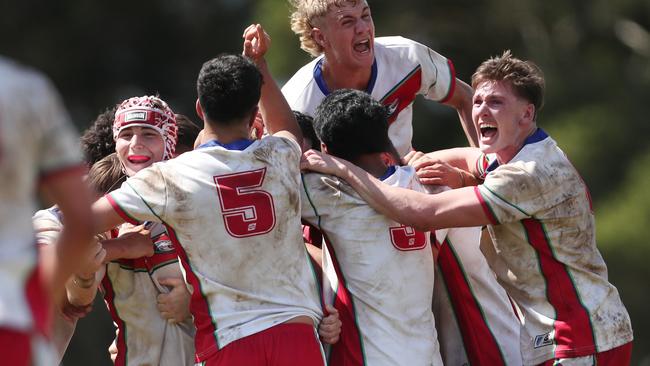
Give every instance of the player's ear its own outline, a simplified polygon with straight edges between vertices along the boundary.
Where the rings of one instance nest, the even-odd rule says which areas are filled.
[[[204,118],[204,113],[202,107],[200,103],[200,100],[197,98],[195,105],[195,107],[197,114],[203,122]]]
[[[249,117],[248,127],[250,128],[253,127],[255,121],[258,113],[259,111],[259,106],[257,105],[255,105],[251,112],[250,116]]]
[[[399,161],[396,161],[394,157],[391,153],[387,152],[382,152],[380,156],[381,159],[383,164],[387,165],[385,166],[400,165],[398,162]]]
[[[314,40],[320,47],[324,47],[326,42],[324,33],[323,33],[321,29],[316,27],[313,27],[311,31],[311,35]]]
[[[534,104],[530,103],[528,103],[523,113],[522,119],[521,121],[526,124],[535,122],[535,108]]]
[[[325,153],[329,153],[326,145],[322,142],[320,144],[321,148],[321,152]]]

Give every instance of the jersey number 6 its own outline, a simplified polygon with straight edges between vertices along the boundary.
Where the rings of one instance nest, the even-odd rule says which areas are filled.
[[[215,176],[214,179],[219,197],[225,228],[231,236],[239,238],[265,234],[272,230],[275,224],[275,216],[273,198],[268,192],[256,188],[260,187],[265,179],[266,168],[256,170],[225,175]]]

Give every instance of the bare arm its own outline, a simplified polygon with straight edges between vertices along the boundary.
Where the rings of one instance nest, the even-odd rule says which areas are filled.
[[[457,227],[479,226],[489,224],[490,222],[474,192],[474,188],[470,187],[446,191],[435,195],[430,195],[402,188],[389,186],[384,184],[360,168],[351,163],[344,160],[310,150],[306,153],[301,168],[339,176],[347,181],[362,197],[370,206],[386,216],[396,221],[423,231],[429,231],[442,228]]]
[[[262,117],[269,133],[285,137],[292,139],[302,146],[302,134],[294,115],[276,82],[274,80],[269,70],[264,56],[270,45],[270,38],[260,24],[254,24],[245,29],[244,36],[243,55],[248,57],[255,61],[263,77],[263,82],[260,102],[259,104]]]
[[[415,168],[418,176],[423,184],[444,185],[454,188],[459,188],[478,185],[481,181],[477,178],[479,174],[476,170],[476,162],[481,153],[479,149],[475,148],[455,148],[453,149],[441,150],[425,154],[413,151],[406,155],[404,159],[407,164]]]
[[[456,109],[463,129],[471,147],[478,147],[478,137],[476,129],[472,120],[472,101],[473,91],[471,87],[460,79],[456,79],[456,86],[450,99],[443,103]]]

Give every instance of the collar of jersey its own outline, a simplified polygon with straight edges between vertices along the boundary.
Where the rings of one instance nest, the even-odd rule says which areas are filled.
[[[388,167],[386,171],[379,179],[382,181],[386,180],[387,179],[395,173],[397,169],[396,166],[392,165]]]
[[[213,139],[197,147],[196,149],[211,147],[221,147],[228,150],[235,150],[242,151],[249,147],[255,140],[246,139],[242,139],[231,142],[232,143],[223,144],[219,142],[215,139]]]
[[[547,133],[543,130],[541,128],[537,128],[537,130],[530,136],[525,140],[523,145],[522,148],[529,144],[531,144],[539,142],[549,137]],[[498,160],[496,160],[490,164],[486,170],[486,173],[495,170],[499,165]]]
[[[322,64],[324,60],[324,56],[317,61],[313,72],[314,78],[318,86],[322,93],[326,96],[331,93],[326,84],[323,76],[322,69]],[[372,65],[371,72],[371,76],[367,87],[365,91],[366,93],[371,94],[374,88],[375,83],[377,78],[377,62],[375,57]]]

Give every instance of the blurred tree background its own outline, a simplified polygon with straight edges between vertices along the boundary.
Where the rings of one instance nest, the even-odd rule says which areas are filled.
[[[650,301],[650,249],[644,232],[650,223],[650,155],[648,109],[650,105],[650,0],[476,0],[402,0],[398,2],[370,0],[377,36],[401,35],[420,41],[454,61],[459,78],[468,81],[474,69],[486,58],[510,48],[517,57],[534,60],[544,70],[547,81],[547,100],[538,122],[556,139],[580,171],[591,190],[595,202],[599,246],[607,262],[611,281],[617,286],[630,313],[635,333],[633,365],[650,365],[650,316],[644,309]],[[194,117],[195,79],[202,62],[221,52],[240,52],[243,28],[253,22],[263,23],[273,40],[268,59],[275,76],[281,84],[310,59],[289,29],[290,8],[286,0],[84,1],[80,0],[1,2],[0,53],[45,71],[58,87],[80,131],[88,127],[99,112],[131,96],[157,92],[178,112]],[[454,111],[427,101],[416,100],[414,147],[425,151],[466,144]],[[65,365],[111,365],[105,350],[115,334],[101,300],[88,318],[82,320],[64,361]]]

